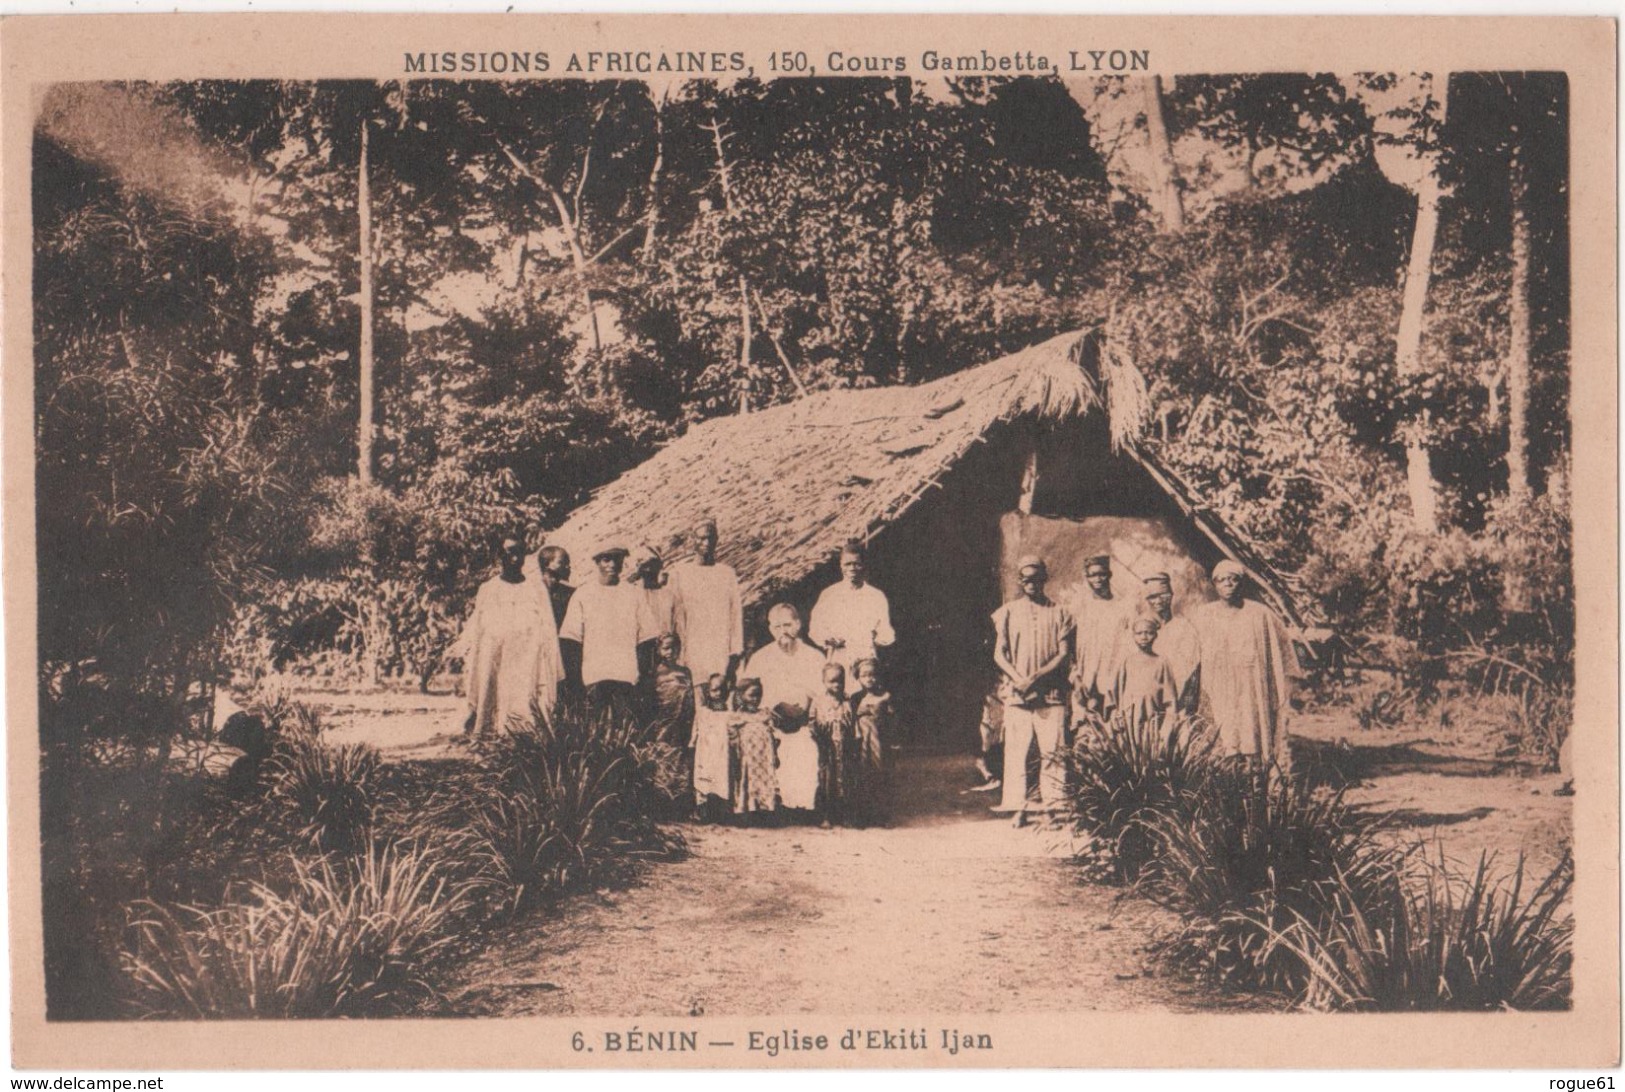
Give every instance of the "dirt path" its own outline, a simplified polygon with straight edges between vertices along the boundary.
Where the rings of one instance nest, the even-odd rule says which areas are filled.
[[[1143,948],[1173,917],[1139,899],[1119,899],[1116,890],[1079,884],[1056,834],[1015,829],[988,814],[986,796],[963,791],[973,780],[965,756],[914,755],[901,770],[897,823],[884,830],[686,826],[690,857],[648,867],[635,886],[576,897],[553,917],[533,916],[502,931],[449,982],[450,1011],[470,1015],[714,1015],[928,1011],[1209,1011],[1241,1004],[1181,981],[1152,974]],[[1396,732],[1354,733],[1348,717],[1321,715],[1296,723],[1295,753],[1334,772],[1352,801],[1398,819],[1391,836],[1407,843],[1419,837],[1463,867],[1488,849],[1508,869],[1521,849],[1541,876],[1571,840],[1571,800],[1550,795],[1562,780],[1505,769],[1461,744]],[[461,725],[463,702],[451,694],[308,694],[322,709],[335,742],[370,742],[395,759],[435,759],[464,753],[452,743]]]
[[[453,1010],[473,1015],[635,1014],[657,1016],[840,1012],[1185,1011],[1216,1008],[1217,1001],[1187,984],[1150,975],[1141,950],[1155,927],[1171,925],[1171,918],[1140,900],[1118,900],[1114,891],[1078,885],[1073,868],[1054,856],[1056,836],[988,816],[986,797],[960,792],[971,779],[964,759],[926,756],[911,758],[899,774],[910,786],[897,825],[884,829],[686,827],[693,855],[682,862],[653,866],[637,887],[576,900],[559,918],[512,927],[461,972],[450,990]]]

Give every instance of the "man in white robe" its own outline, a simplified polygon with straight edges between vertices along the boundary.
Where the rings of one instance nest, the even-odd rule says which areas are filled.
[[[1166,662],[1173,677],[1177,696],[1176,707],[1181,713],[1195,712],[1199,695],[1200,638],[1193,623],[1183,616],[1174,616],[1172,612],[1174,600],[1170,576],[1166,573],[1156,573],[1144,579],[1146,604],[1159,620],[1160,627],[1155,644],[1156,653]]]
[[[470,616],[454,650],[465,659],[465,688],[471,711],[464,731],[476,739],[488,739],[516,721],[530,723],[533,703],[548,717],[552,714],[563,672],[558,635],[547,591],[539,579],[524,574],[525,545],[519,537],[504,538],[498,552],[500,572],[480,587]]]
[[[1264,767],[1274,766],[1284,773],[1290,769],[1285,716],[1291,697],[1291,680],[1303,675],[1285,625],[1270,607],[1243,597],[1245,572],[1239,564],[1226,560],[1213,569],[1213,581],[1220,600],[1203,606],[1193,619],[1201,640],[1201,704],[1215,727],[1223,750]]]
[[[1113,593],[1110,555],[1097,555],[1086,559],[1084,566],[1084,584],[1076,586],[1062,599],[1076,625],[1076,649],[1073,680],[1073,702],[1080,716],[1085,713],[1108,717],[1116,706],[1115,683],[1125,644],[1129,639],[1128,624],[1136,604]]]
[[[858,540],[850,540],[843,548],[840,559],[843,580],[822,592],[811,614],[809,635],[813,643],[824,649],[830,661],[842,664],[850,681],[854,676],[854,665],[860,660],[875,657],[878,649],[890,647],[896,640],[885,593],[867,582],[866,550]]]
[[[802,621],[799,611],[789,603],[778,603],[769,612],[769,627],[773,642],[757,650],[748,660],[742,675],[759,679],[763,688],[763,708],[772,711],[782,704],[809,711],[816,695],[823,689],[822,671],[826,663],[825,655],[802,639]],[[810,810],[816,806],[819,777],[819,752],[811,727],[805,724],[790,733],[774,728],[779,763],[778,784],[782,806]]]
[[[744,649],[742,605],[737,575],[731,567],[717,561],[718,532],[715,522],[705,518],[693,530],[694,559],[673,567],[668,585],[672,598],[673,621],[680,641],[681,659],[698,688],[715,673],[732,681]]]

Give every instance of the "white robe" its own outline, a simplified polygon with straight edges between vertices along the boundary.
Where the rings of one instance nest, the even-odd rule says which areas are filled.
[[[484,737],[506,729],[514,718],[529,723],[533,701],[550,716],[564,671],[551,604],[545,586],[534,576],[513,584],[497,576],[484,583],[476,594],[474,607],[456,646],[465,658],[465,687],[474,718],[473,733]]]
[[[689,669],[696,687],[703,687],[712,674],[725,674],[730,659],[744,652],[741,596],[736,575],[732,567],[719,563],[707,566],[689,562],[673,567],[667,587],[672,596],[673,618],[680,643],[680,662]]]
[[[846,668],[848,689],[855,689],[852,671],[853,665],[860,660],[874,657],[877,647],[890,646],[897,639],[891,622],[887,598],[881,590],[868,583],[855,589],[843,581],[824,590],[812,611],[808,629],[810,640],[821,649],[831,639],[843,641],[844,645],[831,650],[828,658]]]
[[[1128,630],[1128,621],[1133,612],[1134,606],[1125,598],[1100,599],[1087,584],[1073,588],[1061,601],[1069,609],[1076,624],[1076,638],[1074,679],[1076,699],[1082,703],[1092,691],[1104,695],[1106,708],[1114,708],[1117,672],[1126,648],[1131,640]]]
[[[1243,600],[1238,608],[1219,600],[1202,607],[1193,618],[1201,640],[1201,701],[1228,753],[1276,763],[1286,769],[1288,757],[1284,714],[1290,697],[1290,679],[1302,673],[1285,627],[1272,609],[1251,600]]]
[[[762,709],[771,710],[782,702],[810,710],[814,699],[823,688],[822,673],[826,660],[819,650],[799,639],[788,654],[776,642],[753,652],[740,678],[758,678],[763,686]],[[816,804],[819,776],[819,751],[810,725],[804,725],[793,733],[773,732],[778,744],[778,788],[783,807],[812,809]]]
[[[1193,623],[1183,616],[1175,616],[1162,624],[1154,644],[1154,650],[1166,663],[1173,677],[1179,700],[1187,700],[1187,691],[1193,684],[1193,678],[1200,664],[1201,644],[1199,635]]]

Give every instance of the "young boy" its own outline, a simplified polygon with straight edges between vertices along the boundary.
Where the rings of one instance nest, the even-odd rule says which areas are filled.
[[[818,807],[821,814],[821,827],[828,828],[842,817],[845,801],[845,770],[847,762],[846,752],[852,742],[852,712],[845,698],[845,670],[838,662],[828,662],[822,669],[823,690],[814,697],[810,710],[810,729],[819,749],[819,780]]]
[[[729,810],[732,780],[730,734],[727,685],[725,676],[719,673],[710,675],[702,692],[702,703],[695,711],[693,734],[691,744],[693,751],[693,781],[697,807],[702,821],[714,821]]]
[[[732,796],[733,813],[741,815],[775,811],[777,803],[777,781],[773,734],[768,713],[760,708],[764,688],[758,679],[746,678],[739,681],[735,697],[735,708],[729,719],[729,735],[737,756]]]
[[[890,763],[890,750],[895,732],[892,699],[880,679],[877,660],[863,657],[854,664],[854,675],[859,688],[849,701],[853,720],[853,742],[848,765],[848,786],[852,812],[861,824],[880,822],[886,814]]]
[[[1118,701],[1114,718],[1131,730],[1138,730],[1147,726],[1160,733],[1166,729],[1165,718],[1178,700],[1177,684],[1167,663],[1153,650],[1161,622],[1154,614],[1142,613],[1135,617],[1131,626],[1133,647],[1124,653],[1118,668],[1116,683]]]

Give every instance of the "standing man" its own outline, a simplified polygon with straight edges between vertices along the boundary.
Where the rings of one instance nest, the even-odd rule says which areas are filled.
[[[1079,711],[1108,718],[1116,705],[1115,681],[1133,605],[1115,596],[1112,587],[1111,557],[1103,554],[1090,557],[1084,563],[1084,584],[1074,589],[1067,605],[1076,625],[1076,655],[1073,699]]]
[[[877,649],[893,646],[896,636],[891,623],[887,598],[881,590],[867,583],[866,549],[860,541],[851,538],[843,548],[839,559],[843,580],[823,590],[811,614],[809,635],[814,643],[825,650],[830,660],[844,666],[849,680],[854,677],[854,666],[859,660],[876,657]]]
[[[1047,569],[1043,559],[1028,555],[1018,560],[1017,595],[992,615],[995,631],[994,660],[1001,674],[1000,695],[1004,705],[1004,754],[1003,797],[998,810],[1015,812],[1015,825],[1024,825],[1027,807],[1027,768],[1029,753],[1036,740],[1041,760],[1039,784],[1043,808],[1055,811],[1064,804],[1065,773],[1061,763],[1068,702],[1068,667],[1073,655],[1076,627],[1069,612],[1046,597]]]
[[[715,521],[707,517],[698,522],[692,532],[694,556],[691,561],[674,567],[670,575],[673,620],[680,643],[682,661],[699,688],[714,674],[732,682],[744,649],[741,594],[734,569],[717,561],[718,532]]]
[[[569,602],[575,590],[568,582],[571,575],[571,562],[568,552],[559,546],[545,546],[538,552],[538,565],[543,585],[547,590],[557,626],[561,626]]]
[[[465,683],[470,709],[465,731],[473,739],[488,739],[507,729],[514,720],[529,724],[533,704],[551,718],[563,670],[557,632],[550,606],[538,580],[527,579],[524,569],[526,550],[522,536],[503,537],[497,550],[500,572],[482,585],[476,595],[474,607],[456,647],[465,660]]]
[[[1213,569],[1213,582],[1220,599],[1201,608],[1193,620],[1200,637],[1200,682],[1202,695],[1225,751],[1264,768],[1274,766],[1284,773],[1290,769],[1284,715],[1290,700],[1291,679],[1302,674],[1287,631],[1275,612],[1263,604],[1243,598],[1245,572],[1239,564],[1225,559]]]
[[[571,560],[567,551],[558,546],[545,546],[538,552],[537,559],[541,583],[546,590],[553,614],[556,629],[561,631],[569,602],[575,591],[574,587],[568,583],[571,575]],[[581,671],[580,646],[572,642],[560,642],[563,665],[563,674],[558,691],[561,699],[579,694]]]
[[[650,614],[640,590],[621,581],[621,574],[628,551],[620,545],[603,545],[593,556],[599,578],[578,588],[569,603],[560,636],[562,642],[573,643],[580,649],[581,679],[589,711],[614,710],[623,715],[635,716],[638,711],[636,696],[641,664],[653,663],[653,645],[659,635],[657,624]]]
[[[1155,646],[1157,654],[1165,660],[1174,678],[1177,698],[1175,707],[1180,713],[1195,713],[1199,696],[1200,639],[1194,624],[1183,616],[1175,617],[1172,612],[1173,596],[1170,576],[1166,573],[1156,573],[1144,579],[1145,598],[1147,605],[1161,623]]]
[[[632,552],[628,564],[631,574],[631,583],[639,588],[651,615],[655,620],[660,633],[676,633],[675,616],[675,597],[662,574],[663,562],[658,552],[648,545],[640,545]]]

